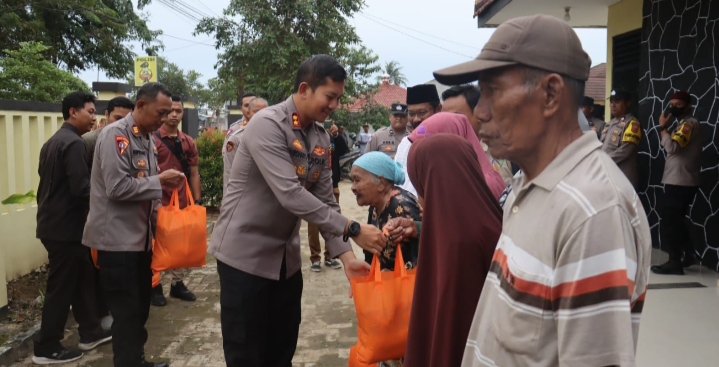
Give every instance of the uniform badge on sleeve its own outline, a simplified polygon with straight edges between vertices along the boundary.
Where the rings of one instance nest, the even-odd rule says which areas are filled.
[[[301,127],[300,119],[298,113],[296,113],[296,112],[292,114],[292,128],[295,129],[300,129]]]
[[[129,146],[129,142],[128,138],[122,135],[116,135],[115,139],[119,155],[122,156]]]
[[[228,141],[226,147],[226,152],[228,153],[233,151],[235,147],[233,142],[232,141]]]

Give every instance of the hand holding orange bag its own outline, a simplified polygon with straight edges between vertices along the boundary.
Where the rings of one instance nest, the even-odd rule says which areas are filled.
[[[358,342],[350,352],[350,366],[363,366],[367,364],[402,358],[404,356],[407,340],[411,307],[414,289],[416,269],[406,271],[400,247],[398,245],[395,257],[394,272],[381,272],[379,261],[377,257],[373,258],[370,274],[365,277],[352,278],[351,283],[357,315],[358,331]]]
[[[202,267],[206,264],[207,240],[207,229],[206,208],[195,204],[186,181],[185,189],[188,205],[180,210],[177,187],[173,192],[169,205],[158,208],[156,231],[153,249],[152,269],[156,272],[182,268]]]

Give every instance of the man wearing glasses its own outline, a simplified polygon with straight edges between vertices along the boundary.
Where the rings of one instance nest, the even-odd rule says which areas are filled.
[[[412,129],[416,129],[424,120],[437,113],[442,111],[442,106],[436,86],[432,84],[421,84],[407,89],[407,94],[408,116],[409,122],[412,126]],[[397,147],[396,153],[394,160],[402,165],[406,179],[404,184],[399,186],[415,195],[417,194],[407,174],[407,160],[410,148],[412,144],[406,136]]]
[[[397,151],[397,147],[403,138],[409,135],[407,128],[408,121],[407,114],[407,106],[399,103],[395,103],[391,105],[390,118],[390,127],[385,127],[378,130],[371,138],[364,152],[379,151],[386,154],[393,160]]]

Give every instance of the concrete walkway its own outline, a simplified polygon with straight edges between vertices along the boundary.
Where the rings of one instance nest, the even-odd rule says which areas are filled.
[[[147,327],[150,337],[146,347],[147,360],[170,362],[171,367],[225,367],[220,324],[219,281],[214,258],[208,256],[207,266],[201,269],[194,269],[186,280],[187,287],[198,296],[197,302],[184,302],[169,297],[169,277],[164,277],[163,281],[168,303],[166,307],[152,307]],[[322,366],[333,367],[346,366],[350,346],[356,342],[356,323],[353,301],[348,298],[349,284],[343,271],[323,267],[323,272],[315,273],[310,271],[306,224],[302,224],[302,242],[304,289],[302,304],[302,321],[297,349],[293,362],[296,367]],[[90,366],[95,367],[112,367],[112,348],[109,344],[87,353],[80,361],[62,365],[70,367]],[[349,187],[349,183],[343,183],[341,197],[343,212],[358,221],[366,222],[367,208],[358,208]],[[64,345],[75,348],[79,340],[75,329],[68,331]],[[11,366],[33,366],[30,355],[22,361]],[[356,253],[361,257],[361,250],[356,247]]]

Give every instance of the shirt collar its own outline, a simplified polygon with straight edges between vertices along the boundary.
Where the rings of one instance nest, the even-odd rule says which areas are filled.
[[[67,122],[64,122],[62,126],[62,128],[66,128],[74,132],[75,134],[80,135],[79,132],[79,131],[76,127],[71,124]]]
[[[134,136],[139,137],[143,137],[141,133],[140,135],[139,128],[136,122],[133,117],[131,111],[125,118],[128,122],[128,126],[130,131]],[[146,135],[145,138],[149,138]]]
[[[597,140],[595,131],[588,131],[569,145],[530,183],[549,191],[553,190],[555,186],[587,156],[596,150],[601,149],[601,143]],[[524,174],[521,174],[521,180],[524,180]]]
[[[164,123],[158,130],[159,133],[161,138],[170,137],[170,136],[166,130],[165,127]],[[183,139],[183,133],[178,128],[177,135],[178,139]]]
[[[293,100],[293,95],[292,95],[284,102],[287,107],[288,116],[290,116],[295,113],[299,114],[298,110]],[[310,127],[307,128],[309,129],[301,129],[297,131],[302,131],[305,133],[311,130],[319,134],[318,131],[317,127],[317,123],[313,122]],[[302,122],[300,119],[300,123]]]

